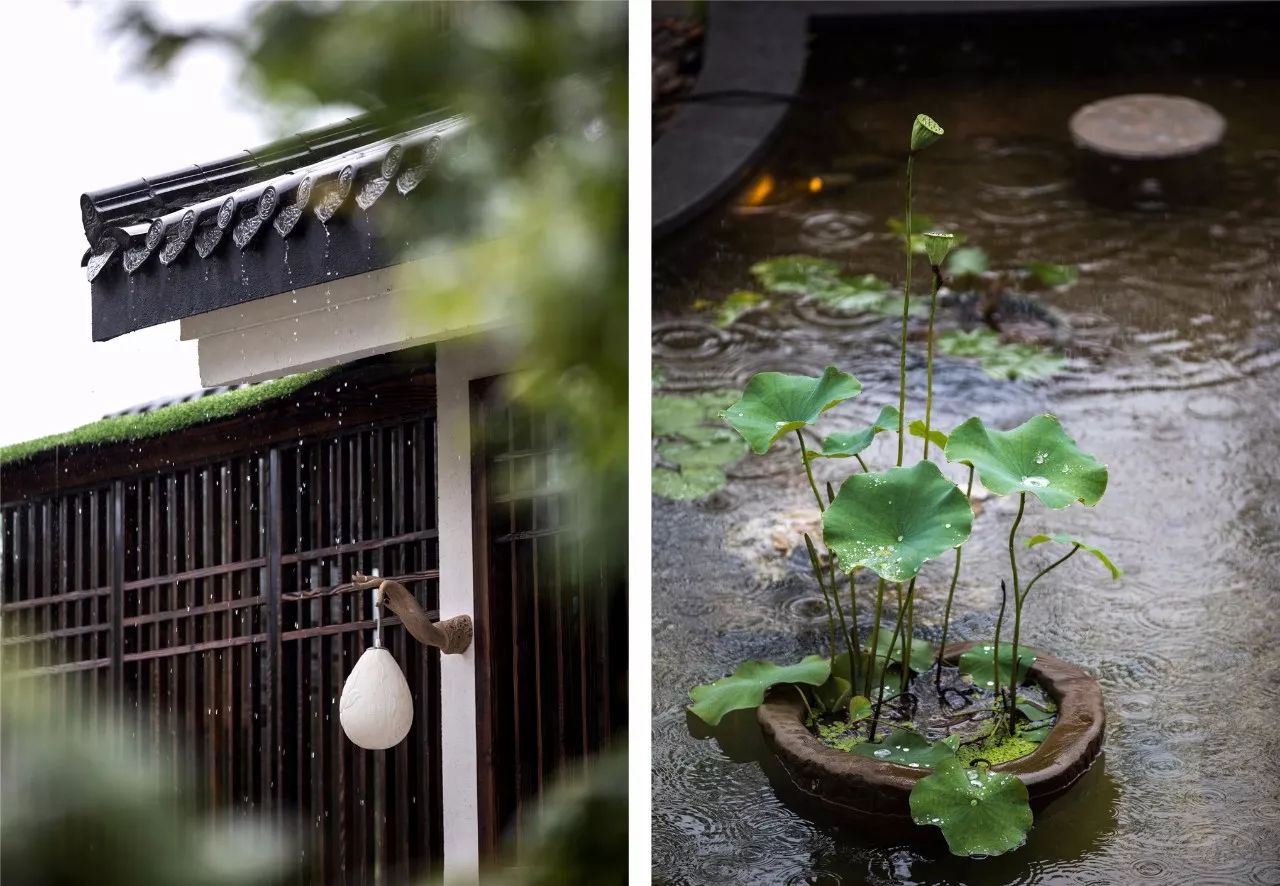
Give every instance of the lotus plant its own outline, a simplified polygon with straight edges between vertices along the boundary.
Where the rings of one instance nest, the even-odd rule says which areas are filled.
[[[907,361],[913,263],[912,184],[916,155],[943,137],[943,128],[926,115],[916,117],[907,151],[905,256],[897,405],[882,405],[872,423],[819,438],[815,427],[829,411],[862,395],[862,385],[850,374],[830,365],[818,377],[764,371],[750,379],[738,400],[720,414],[755,454],[764,455],[783,439],[794,438],[802,472],[822,520],[821,539],[803,536],[810,565],[826,604],[827,654],[785,666],[759,661],[744,662],[731,676],[693,689],[690,712],[715,726],[727,712],[759,706],[772,687],[789,685],[803,699],[813,727],[826,716],[858,730],[849,751],[934,771],[916,784],[910,800],[917,823],[938,825],[957,854],[998,854],[1020,845],[1032,823],[1025,786],[1015,777],[989,770],[960,755],[966,742],[955,734],[931,743],[903,717],[885,719],[888,704],[913,712],[916,694],[927,691],[929,670],[941,710],[948,691],[975,697],[991,727],[979,737],[985,749],[1016,738],[1025,744],[1042,740],[1052,727],[1052,714],[1020,701],[1019,690],[1035,660],[1022,645],[1023,607],[1038,582],[1081,550],[1094,556],[1116,577],[1120,572],[1101,550],[1071,535],[1043,531],[1018,544],[1030,501],[1056,512],[1074,504],[1097,505],[1108,485],[1107,467],[1079,448],[1053,415],[1039,415],[1010,430],[994,430],[973,416],[946,434],[934,426],[934,321],[944,282],[944,261],[959,238],[951,232],[929,231],[920,238],[932,275],[926,345],[926,391],[922,419],[909,420]],[[965,544],[971,536],[975,516],[971,502],[975,479],[996,496],[1017,496],[1017,508],[1008,531],[1008,569],[994,638],[960,656],[959,675],[943,685],[949,627]],[[937,653],[915,634],[915,611],[923,564],[952,552],[953,558]],[[1050,544],[1067,550],[1024,582],[1018,551]],[[866,455],[879,434],[896,433],[896,459],[892,467],[874,470]],[[819,483],[814,462],[851,460],[859,466],[837,488]],[[875,598],[861,622],[855,577],[864,570],[875,576]],[[921,460],[904,465],[908,435],[922,439]],[[952,482],[930,455],[962,468],[963,485]],[[1007,604],[1011,604],[1012,642],[1001,639]],[[883,622],[890,588],[896,610],[891,627]]]

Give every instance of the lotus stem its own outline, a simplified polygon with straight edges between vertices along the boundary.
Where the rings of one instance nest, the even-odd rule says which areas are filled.
[[[869,468],[863,458],[862,458],[860,454],[854,456],[865,473],[870,473]]]
[[[910,660],[911,644],[914,638],[914,592],[916,580],[912,578],[906,598],[906,619],[902,638],[903,654],[901,690],[905,692],[909,684]]]
[[[1017,514],[1011,528],[1009,538],[1009,550],[1015,607],[1013,637],[1013,651],[1009,686],[1011,694],[1016,695],[1018,663],[1019,659],[1020,623],[1022,604],[1022,596],[1019,581],[1015,546],[1016,534],[1024,514],[1026,501],[1026,493],[1022,492],[1019,496],[1019,506]]]
[[[955,548],[955,564],[945,605],[942,635],[937,660],[937,672],[935,684],[938,693],[942,695],[941,678],[941,671],[945,654],[945,648],[948,635],[953,598],[961,568],[961,561],[963,544]],[[966,491],[966,500],[971,497],[974,474],[974,467],[970,463]]]
[[[846,575],[849,585],[849,589],[852,629],[852,636],[854,644],[850,649],[850,680],[851,686],[857,686],[857,676],[860,665],[860,633],[858,623],[856,595],[856,586],[852,572]]]
[[[1000,585],[1001,591],[1001,604],[996,624],[993,646],[993,686],[996,704],[1003,708],[1003,697],[1001,693],[1001,685],[999,659],[1000,640],[1007,601],[1007,590],[1005,582],[1002,578]]]
[[[883,602],[886,585],[885,579],[880,578],[878,582],[873,624],[870,638],[870,646],[872,658],[867,670],[864,681],[864,695],[869,698],[871,694],[871,674],[874,669],[875,650],[877,646],[883,609]]]
[[[897,457],[896,464],[899,468],[903,465],[905,433],[907,366],[907,341],[909,314],[909,302],[912,280],[912,185],[914,150],[908,154],[906,178],[906,193],[904,226],[906,261],[906,269],[904,285],[900,343],[900,360],[898,434]]]
[[[832,612],[832,603],[823,579],[822,572],[815,547],[808,533],[804,533],[804,537],[810,558],[813,571],[826,603],[829,629],[829,662],[834,670],[836,651],[836,643],[835,624]]]
[[[900,687],[900,695],[906,693],[906,685],[909,674],[909,645],[906,636],[902,634],[906,612],[911,608],[916,580],[913,578],[907,587],[906,596],[902,596],[903,586],[900,581],[897,586],[898,596],[898,610],[895,622],[895,627],[887,650],[880,666],[878,697],[874,712],[871,735],[873,741],[876,724],[879,718],[884,700],[883,696],[888,663],[893,651],[901,635],[903,642],[902,670],[903,677]],[[872,644],[872,664],[878,655],[876,645]]]
[[[923,450],[923,458],[928,460],[930,443],[929,435],[931,428],[931,414],[933,398],[934,333],[935,320],[938,296],[942,280],[941,267],[933,266],[933,280],[928,321],[927,336],[927,381],[925,415],[924,423],[925,427]]]
[[[801,429],[797,428],[795,432],[800,446],[801,454],[807,478],[812,491],[819,508],[820,512],[824,512],[826,507],[823,501],[814,477],[811,466],[809,455]]]
[[[1025,599],[1029,594],[1032,588],[1037,581],[1046,574],[1060,565],[1070,558],[1082,548],[1078,544],[1073,546],[1072,550],[1037,573],[1022,591],[1022,598]]]

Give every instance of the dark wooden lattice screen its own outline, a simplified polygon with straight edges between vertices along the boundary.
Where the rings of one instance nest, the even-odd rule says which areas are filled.
[[[341,734],[337,707],[342,681],[368,643],[372,624],[367,593],[327,593],[357,571],[428,576],[412,585],[425,609],[437,609],[437,546],[434,419],[423,409],[413,419],[369,422],[336,430],[341,409],[320,420],[332,430],[315,434],[315,421],[275,421],[274,427],[303,427],[313,432],[182,466],[151,470],[69,491],[27,496],[4,504],[2,574],[4,633],[8,666],[42,682],[48,693],[92,716],[110,697],[141,713],[136,741],[176,774],[181,763],[199,774],[203,799],[222,815],[242,810],[277,811],[298,821],[304,839],[302,865],[313,882],[365,882],[379,872],[390,882],[438,869],[441,852],[438,655],[390,627],[383,639],[402,666],[415,698],[415,722],[407,740],[389,752],[363,752]],[[402,406],[420,405],[424,396],[420,375]],[[217,446],[226,451],[230,428],[220,428]],[[186,441],[194,453],[202,449],[197,433]],[[240,426],[238,439],[255,439]]]
[[[519,845],[522,815],[560,773],[569,773],[607,745],[625,725],[626,635],[625,589],[620,578],[610,578],[603,553],[577,541],[574,506],[583,492],[570,489],[555,423],[508,404],[492,379],[473,383],[474,426],[480,437],[480,456],[474,462],[476,581],[476,636],[480,823],[482,850],[492,857],[505,833]]]

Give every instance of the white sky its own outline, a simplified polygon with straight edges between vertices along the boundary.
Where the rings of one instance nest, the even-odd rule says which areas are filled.
[[[163,81],[129,71],[130,47],[105,32],[112,4],[25,3],[0,58],[0,74],[7,85],[0,113],[6,121],[0,141],[4,194],[0,222],[0,417],[0,445],[70,429],[134,404],[200,389],[195,342],[179,342],[177,322],[135,332],[104,343],[92,343],[90,289],[79,261],[87,246],[77,204],[81,193],[229,155],[285,134],[350,115],[348,108],[286,121],[265,112],[240,89],[238,66],[225,52],[203,49],[188,53]],[[169,2],[160,6],[173,21],[211,20],[201,7],[216,7],[222,20],[243,14],[243,2],[212,4]]]

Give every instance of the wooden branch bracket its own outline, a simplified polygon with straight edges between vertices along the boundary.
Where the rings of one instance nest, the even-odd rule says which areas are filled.
[[[400,583],[394,580],[355,573],[352,584],[359,590],[379,588],[381,601],[397,615],[408,632],[421,644],[438,648],[445,654],[462,654],[470,648],[474,632],[472,618],[468,615],[461,615],[433,622],[411,592]]]

